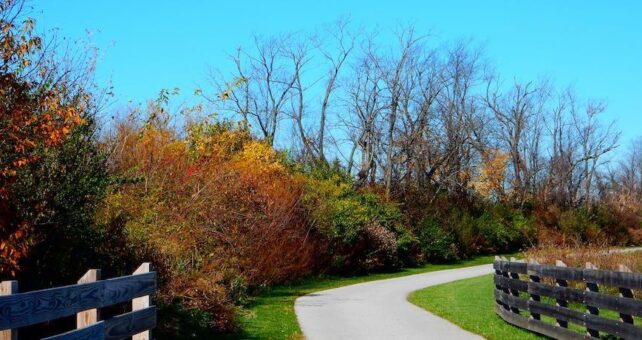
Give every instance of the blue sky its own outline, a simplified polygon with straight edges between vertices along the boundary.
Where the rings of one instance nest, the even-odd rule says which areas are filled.
[[[578,0],[498,1],[277,1],[136,1],[44,0],[30,3],[35,7],[31,14],[36,18],[40,29],[58,28],[60,35],[73,39],[86,37],[91,31],[91,42],[101,50],[97,73],[98,82],[105,84],[111,81],[116,95],[115,106],[124,106],[130,100],[137,103],[156,96],[160,89],[179,87],[183,93],[191,93],[200,85],[205,85],[209,68],[225,69],[231,67],[226,55],[238,46],[249,44],[253,33],[267,34],[298,30],[312,30],[348,14],[354,23],[370,29],[392,30],[400,24],[413,23],[419,32],[431,32],[438,41],[469,38],[485,46],[486,55],[504,77],[523,79],[550,78],[560,87],[573,85],[581,96],[603,99],[608,103],[608,111],[604,118],[616,120],[624,143],[642,134],[639,128],[642,123],[642,1],[582,1]]]

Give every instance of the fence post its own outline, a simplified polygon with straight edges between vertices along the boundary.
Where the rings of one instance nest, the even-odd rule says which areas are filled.
[[[507,271],[502,270],[497,273],[502,276],[508,278],[509,276]],[[502,291],[507,294],[510,294],[510,290],[509,289],[504,287],[503,289],[502,287]],[[503,307],[507,310],[512,310],[508,304],[504,304]],[[501,261],[507,262],[508,260],[506,257],[502,256],[500,258]]]
[[[556,286],[563,287],[568,287],[568,281],[563,279],[556,278]],[[557,306],[562,307],[568,308],[568,301],[566,300],[560,299],[556,299],[556,302]],[[564,328],[568,328],[568,322],[564,320],[559,319],[555,320],[557,321],[558,326]],[[567,267],[567,266],[564,262],[560,260],[556,260],[555,265],[559,267]]]
[[[623,287],[618,287],[619,291],[621,297],[626,298],[634,298],[633,293],[631,289]],[[623,323],[632,324],[633,324],[633,316],[628,314],[620,313],[620,319]],[[618,268],[620,272],[633,272],[627,266],[620,264]]]
[[[508,274],[510,278],[515,280],[519,280],[519,275],[518,273],[508,272]],[[511,295],[517,298],[519,298],[520,293],[519,290],[513,289],[510,290]],[[511,309],[513,313],[520,314],[520,312],[519,308],[515,307],[511,308]],[[517,262],[516,258],[511,256],[510,261],[511,262]]]
[[[529,281],[533,283],[539,283],[540,281],[540,277],[533,272],[532,273],[529,269],[527,271],[529,275]],[[530,294],[530,300],[539,302],[541,299],[539,295],[534,294]],[[540,320],[541,318],[540,314],[531,312],[529,311],[531,315],[531,318],[536,320]],[[529,259],[529,264],[535,265],[539,265],[539,264],[536,260],[532,259],[530,261]]]
[[[500,306],[499,307],[506,309],[507,309],[507,306],[499,300],[496,300],[496,304]],[[495,269],[495,274],[498,275],[502,275],[502,273],[499,269]],[[495,289],[498,290],[502,290],[502,288],[499,284],[495,284]],[[500,257],[496,255],[495,258],[495,262],[500,261],[501,261],[501,259]]]
[[[91,309],[77,313],[77,329],[85,327],[98,322],[100,318],[100,314],[98,309]],[[77,283],[80,284],[95,282],[101,279],[101,269],[90,269],[79,279]]]
[[[151,302],[151,297],[148,295],[132,299],[132,311],[143,309],[149,307]],[[136,269],[133,274],[139,274],[146,273],[151,271],[151,262],[145,262]],[[151,330],[147,330],[140,333],[136,334],[132,337],[132,340],[147,340],[151,339]]]
[[[595,282],[588,282],[585,278],[586,284],[586,291],[595,292],[599,292],[599,285]],[[587,326],[587,335],[591,337],[599,338],[599,331],[594,329],[588,328]],[[593,315],[599,315],[599,308],[594,306],[586,305],[588,312]],[[586,269],[594,270],[598,267],[588,261],[585,266]]]
[[[18,281],[13,280],[11,281],[4,281],[0,282],[0,295],[9,295],[13,294],[18,293]],[[0,331],[0,340],[17,340],[18,333],[17,329],[10,329],[6,330]]]

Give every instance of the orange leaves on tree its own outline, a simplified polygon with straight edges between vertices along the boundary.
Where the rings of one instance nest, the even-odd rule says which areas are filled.
[[[494,197],[500,200],[504,198],[504,182],[507,163],[509,156],[507,153],[494,149],[484,152],[482,155],[482,161],[480,165],[479,174],[476,180],[472,184],[473,188],[483,196],[486,197]]]
[[[15,273],[19,260],[28,252],[28,238],[30,226],[19,218],[15,210],[11,189],[21,168],[38,161],[37,153],[41,150],[59,146],[75,127],[85,123],[82,116],[90,97],[78,91],[71,90],[62,76],[60,80],[52,79],[56,65],[51,53],[42,50],[42,39],[34,33],[35,20],[27,18],[19,24],[22,1],[6,0],[0,3],[0,97],[2,101],[0,108],[0,186],[0,273]]]

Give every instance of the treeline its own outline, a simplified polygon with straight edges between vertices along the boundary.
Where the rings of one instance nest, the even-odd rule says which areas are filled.
[[[612,242],[629,242],[639,226],[637,222],[619,224],[639,212],[614,201],[625,195],[632,205],[639,206],[640,180],[636,178],[639,150],[614,160],[620,134],[614,125],[601,117],[607,106],[603,101],[580,98],[572,88],[557,89],[549,80],[504,80],[487,60],[481,49],[466,41],[439,44],[429,35],[420,35],[411,27],[402,27],[394,33],[381,34],[395,43],[381,44],[377,35],[351,30],[349,22],[340,20],[333,25],[312,34],[297,32],[274,37],[256,37],[252,46],[239,48],[231,57],[236,70],[230,74],[215,73],[212,80],[217,96],[205,96],[215,109],[242,123],[267,141],[290,149],[297,160],[306,164],[315,164],[336,158],[358,187],[377,186],[382,188],[385,197],[399,201],[414,220],[421,220],[436,202],[446,200],[448,206],[469,207],[477,202],[514,208],[531,216],[536,212],[538,224],[561,232],[560,238],[585,242],[590,238],[608,238]],[[594,222],[600,209],[605,210],[605,221]],[[631,148],[640,149],[638,140]]]
[[[251,50],[240,49],[233,56],[236,74],[214,78],[214,90],[202,90],[205,103],[170,111],[170,93],[163,90],[157,99],[99,127],[105,92],[94,85],[91,53],[64,54],[56,40],[45,41],[34,32],[34,21],[23,16],[23,1],[5,1],[0,4],[0,228],[0,278],[19,278],[22,291],[77,281],[87,268],[102,268],[105,277],[131,272],[140,261],[152,259],[159,274],[159,337],[191,336],[199,330],[232,330],[236,309],[249,301],[253,292],[309,275],[328,273],[349,274],[388,270],[429,262],[456,260],[480,253],[511,251],[540,243],[609,242],[615,244],[638,244],[642,238],[642,144],[638,143],[616,163],[608,162],[618,142],[618,132],[598,118],[605,106],[599,102],[580,100],[571,90],[555,91],[547,82],[503,83],[487,67],[480,52],[463,43],[429,47],[430,38],[418,36],[410,29],[401,31],[397,46],[378,45],[373,35],[351,33],[345,21],[313,36],[295,33],[273,38],[257,38]]]

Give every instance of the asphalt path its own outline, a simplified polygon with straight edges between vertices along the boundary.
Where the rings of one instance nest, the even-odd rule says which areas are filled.
[[[307,340],[334,339],[442,339],[483,339],[477,335],[471,333],[408,302],[407,297],[412,292],[427,287],[449,282],[493,273],[492,264],[438,271],[352,285],[318,292],[299,297],[295,303],[295,310],[303,333]]]

